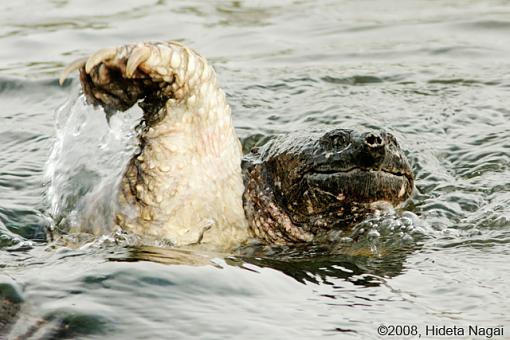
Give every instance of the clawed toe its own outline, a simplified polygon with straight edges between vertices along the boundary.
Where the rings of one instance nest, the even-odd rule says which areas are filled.
[[[89,57],[85,65],[85,72],[90,73],[93,68],[102,62],[106,61],[115,57],[117,53],[117,49],[115,48],[106,48],[108,49],[103,49],[99,50]]]
[[[152,52],[150,47],[145,45],[139,45],[137,46],[126,46],[119,48],[110,48],[100,49],[88,57],[78,59],[69,64],[63,71],[59,79],[59,83],[62,85],[67,77],[73,72],[82,68],[84,68],[85,73],[89,74],[101,64],[106,64],[110,67],[115,67],[123,71],[123,76],[126,78],[132,78],[140,65],[147,60],[148,60]]]
[[[136,46],[133,50],[129,57],[126,67],[125,74],[126,77],[131,78],[139,66],[144,62],[150,58],[151,52],[150,48],[146,46]]]
[[[84,93],[89,103],[95,105],[100,105],[107,111],[125,111],[137,102],[143,100],[142,108],[147,115],[156,114],[165,104],[170,99],[180,103],[185,101],[189,105],[201,104],[212,105],[216,103],[209,103],[210,99],[214,97],[207,94],[208,88],[203,84],[210,84],[215,85],[214,71],[198,53],[176,42],[167,42],[161,43],[143,43],[99,50],[87,58],[77,60],[65,68],[59,80],[61,85],[70,73],[76,70],[80,70],[80,79]]]
[[[88,61],[88,57],[84,57],[76,60],[72,62],[67,66],[65,68],[62,72],[59,78],[59,84],[62,86],[69,75],[70,74],[75,71],[80,69],[85,66],[87,59]]]

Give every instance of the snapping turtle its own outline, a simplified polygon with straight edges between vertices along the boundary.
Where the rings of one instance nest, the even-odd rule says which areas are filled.
[[[231,119],[231,111],[217,82],[215,72],[205,59],[193,50],[177,42],[153,42],[127,45],[100,50],[89,57],[72,63],[63,72],[61,83],[70,72],[78,69],[83,90],[89,104],[102,106],[107,114],[126,110],[136,103],[143,109],[143,118],[138,127],[139,150],[131,159],[125,171],[121,184],[116,222],[124,230],[137,234],[170,240],[175,245],[203,243],[232,248],[252,236],[269,243],[308,242],[331,229],[347,228],[371,211],[377,202],[386,202],[395,206],[409,198],[413,189],[413,173],[394,136],[386,132],[359,132],[342,129],[304,131],[278,136],[244,156]]]

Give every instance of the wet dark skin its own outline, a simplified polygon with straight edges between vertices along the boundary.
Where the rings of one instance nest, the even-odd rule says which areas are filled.
[[[304,131],[276,137],[260,148],[255,148],[245,156],[242,163],[245,188],[243,198],[245,210],[253,235],[269,243],[309,242],[331,229],[346,229],[361,220],[374,210],[374,202],[386,202],[395,207],[408,199],[413,191],[414,179],[410,165],[394,136],[384,131],[360,132],[343,129],[335,129],[327,131]]]

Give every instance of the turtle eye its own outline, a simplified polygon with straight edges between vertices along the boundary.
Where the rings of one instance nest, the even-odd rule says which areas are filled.
[[[342,149],[346,147],[350,142],[350,131],[341,129],[337,129],[328,132],[324,134],[321,138],[321,143],[327,147],[333,149]]]

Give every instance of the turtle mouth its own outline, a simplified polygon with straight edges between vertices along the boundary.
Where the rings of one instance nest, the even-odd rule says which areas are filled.
[[[412,175],[404,171],[397,170],[375,169],[352,168],[347,170],[319,169],[315,169],[307,173],[306,178],[309,188],[317,195],[319,191],[323,194],[332,195],[339,201],[344,202],[369,203],[377,201],[387,201],[397,205],[407,199],[411,194],[414,182]]]
[[[375,169],[369,169],[354,167],[356,168],[351,168],[346,170],[342,169],[314,169],[307,174],[314,174],[333,175],[331,176],[340,175],[356,175],[360,173],[379,174],[400,177],[404,177],[409,180],[414,180],[411,174],[407,172],[397,170]]]

